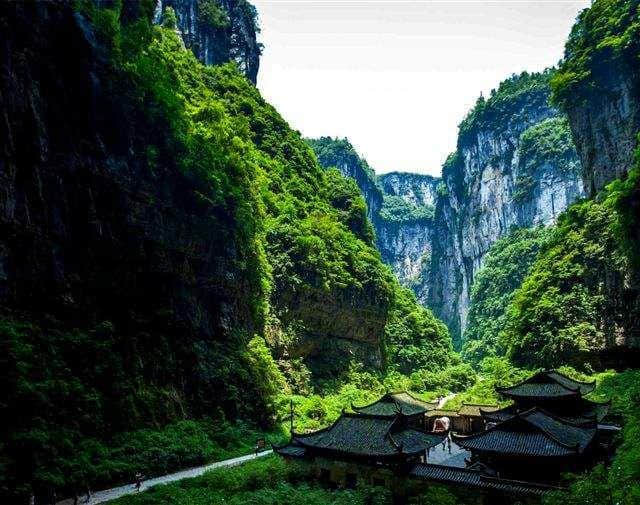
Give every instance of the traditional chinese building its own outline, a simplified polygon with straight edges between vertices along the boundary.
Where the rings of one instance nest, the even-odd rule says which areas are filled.
[[[357,413],[386,417],[395,417],[399,414],[405,415],[409,426],[419,429],[426,429],[426,413],[437,408],[437,402],[426,402],[415,397],[407,392],[394,392],[388,393],[375,402],[364,406],[356,406],[352,404],[352,410]]]
[[[551,481],[558,480],[562,472],[578,470],[588,465],[598,456],[599,424],[607,413],[609,405],[592,402],[582,397],[594,389],[595,384],[576,381],[556,371],[543,371],[511,387],[496,389],[500,394],[515,401],[511,406],[491,412],[480,410],[487,423],[488,429],[470,436],[453,436],[455,442],[472,453],[472,463],[481,464],[498,476],[538,481]]]
[[[506,420],[518,413],[534,407],[541,408],[572,423],[579,423],[591,421],[601,422],[609,411],[610,403],[597,403],[586,399],[582,396],[593,391],[596,382],[586,383],[574,380],[556,371],[542,371],[523,381],[510,387],[496,388],[497,392],[507,398],[513,400],[513,404],[502,409],[491,411],[481,408],[481,413],[486,421],[495,423]]]
[[[594,389],[595,384],[576,381],[556,371],[545,371],[511,387],[497,389],[500,394],[513,400],[513,405],[503,408],[488,405],[466,404],[456,411],[439,411],[434,403],[425,402],[405,392],[388,393],[377,401],[363,406],[352,406],[354,413],[343,413],[331,426],[308,434],[292,433],[290,442],[282,447],[274,447],[275,452],[288,459],[297,459],[312,465],[319,479],[331,486],[353,487],[359,483],[385,486],[400,498],[419,494],[434,481],[454,488],[475,489],[480,500],[493,505],[538,499],[546,491],[557,488],[562,473],[587,467],[599,456],[601,431],[607,427],[600,424],[608,410],[609,404],[592,402],[582,397]],[[437,433],[431,431],[437,420],[445,417],[451,420],[445,431]]]
[[[486,423],[485,415],[499,409],[496,405],[465,403],[457,410],[448,410],[434,409],[430,410],[425,414],[426,420],[425,426],[428,431],[438,431],[439,427],[439,422],[443,419],[447,419],[449,428],[453,432],[461,434],[468,434],[484,430]]]
[[[392,415],[390,411],[381,414],[367,413],[343,413],[331,426],[308,434],[293,433],[290,441],[286,446],[274,448],[277,454],[289,458],[296,458],[313,461],[320,480],[330,484],[352,487],[360,481],[367,484],[392,486],[397,476],[407,474],[411,467],[417,463],[426,461],[428,450],[432,447],[443,442],[446,435],[436,435],[410,427],[415,421],[414,417],[398,412]],[[386,408],[381,401],[377,407],[367,406],[363,409],[382,411]]]

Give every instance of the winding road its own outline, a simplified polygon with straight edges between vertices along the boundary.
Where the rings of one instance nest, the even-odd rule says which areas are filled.
[[[140,491],[143,491],[159,484],[164,484],[177,481],[188,478],[197,477],[210,470],[225,467],[231,467],[240,465],[248,461],[271,454],[273,450],[266,450],[257,454],[251,454],[184,470],[144,481],[141,486]],[[81,497],[78,501],[79,505],[92,505],[106,502],[127,495],[136,493],[135,485],[134,483],[101,491],[95,492],[89,501],[85,501],[85,497]],[[56,505],[73,505],[73,498],[58,501]]]

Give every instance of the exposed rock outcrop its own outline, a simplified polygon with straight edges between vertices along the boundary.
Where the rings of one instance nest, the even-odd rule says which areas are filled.
[[[377,240],[377,246],[381,253],[383,261],[392,267],[392,269],[402,284],[412,289],[423,306],[427,304],[429,271],[432,246],[432,239],[433,221],[429,219],[399,222],[380,220],[376,228]]]
[[[391,172],[378,176],[379,183],[384,193],[388,195],[397,196],[414,205],[429,206],[435,206],[437,195],[437,187],[440,182],[440,178],[422,174],[406,172]]]
[[[552,223],[568,205],[583,195],[579,164],[566,122],[549,103],[548,74],[534,75],[524,74],[504,82],[494,96],[485,102],[483,98],[461,126],[457,152],[450,157],[443,169],[443,182],[446,189],[438,200],[436,210],[429,298],[429,304],[448,325],[454,339],[458,339],[465,327],[473,279],[491,245],[512,228]]]
[[[204,64],[213,65],[234,61],[242,72],[255,84],[257,80],[262,46],[257,42],[256,34],[259,30],[257,23],[257,13],[255,7],[245,0],[156,0],[154,22],[161,23],[165,9],[169,7],[174,9],[177,19],[177,29],[185,43]]]
[[[636,72],[631,72],[628,68],[623,67],[610,70],[600,78],[598,92],[589,93],[589,100],[581,100],[566,108],[577,149],[583,166],[585,190],[589,196],[593,196],[611,181],[626,174],[634,161],[634,153],[637,143],[636,137],[640,129],[640,79]]]
[[[432,248],[434,222],[433,213],[437,197],[437,188],[442,179],[427,175],[403,172],[391,172],[379,176],[378,181],[385,194],[384,207],[376,226],[377,244],[384,261],[389,264],[401,282],[412,289],[422,304],[427,305],[429,272]],[[394,198],[401,198],[407,205],[404,214],[391,214],[386,211],[392,204]]]

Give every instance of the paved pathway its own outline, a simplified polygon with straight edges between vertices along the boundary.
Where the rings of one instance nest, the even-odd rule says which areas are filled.
[[[460,447],[454,442],[445,442],[444,446],[440,444],[428,450],[427,461],[428,463],[455,467],[465,468],[466,464],[465,459],[471,458],[471,453]]]
[[[272,453],[272,449],[258,453],[258,455],[252,454],[213,463],[208,465],[192,468],[163,476],[143,481],[140,491],[146,490],[156,485],[168,483],[199,476],[206,472],[217,468],[237,466],[251,460],[265,456]],[[137,493],[136,492],[134,483],[101,491],[95,492],[89,502],[84,502],[84,497],[80,498],[79,503],[81,505],[87,504],[92,505],[109,501],[125,495]],[[73,505],[73,499],[67,499],[57,503],[57,505]]]

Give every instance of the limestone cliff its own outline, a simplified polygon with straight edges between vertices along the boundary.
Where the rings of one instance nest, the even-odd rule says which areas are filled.
[[[429,302],[436,312],[449,326],[455,339],[459,337],[466,324],[471,284],[490,246],[512,228],[552,223],[567,206],[583,194],[579,163],[565,119],[549,103],[548,73],[515,76],[501,84],[487,101],[482,98],[461,124],[457,150],[443,167],[444,194],[437,202],[431,272]]]
[[[261,47],[256,38],[256,34],[259,30],[257,23],[257,12],[254,6],[245,0],[156,0],[154,16],[154,22],[161,24],[166,7],[174,8],[177,19],[177,29],[186,46],[205,64],[212,65],[234,61],[250,81],[256,84],[260,61]]]
[[[391,172],[377,176],[381,187],[385,194],[401,197],[407,202],[415,205],[430,206],[435,206],[437,195],[437,187],[440,182],[440,178],[422,174],[407,172]]]
[[[437,193],[437,189],[440,179],[432,176],[414,173],[398,172],[392,172],[378,176],[378,181],[385,194],[379,220],[376,227],[378,247],[385,262],[392,266],[393,271],[404,285],[412,288],[421,303],[427,304],[428,283],[433,235],[433,216]]]
[[[515,76],[502,83],[488,100],[481,99],[461,125],[457,151],[444,164],[442,179],[423,175],[393,172],[374,178],[371,170],[348,143],[348,157],[343,144],[325,138],[320,149],[317,140],[314,146],[323,166],[337,166],[343,174],[354,178],[364,194],[376,233],[377,246],[383,258],[403,284],[411,287],[421,302],[432,307],[437,315],[447,323],[454,337],[458,339],[465,326],[474,275],[482,265],[485,255],[494,242],[508,233],[511,228],[550,224],[573,202],[584,195],[580,166],[567,121],[549,102],[549,72],[541,74]]]

